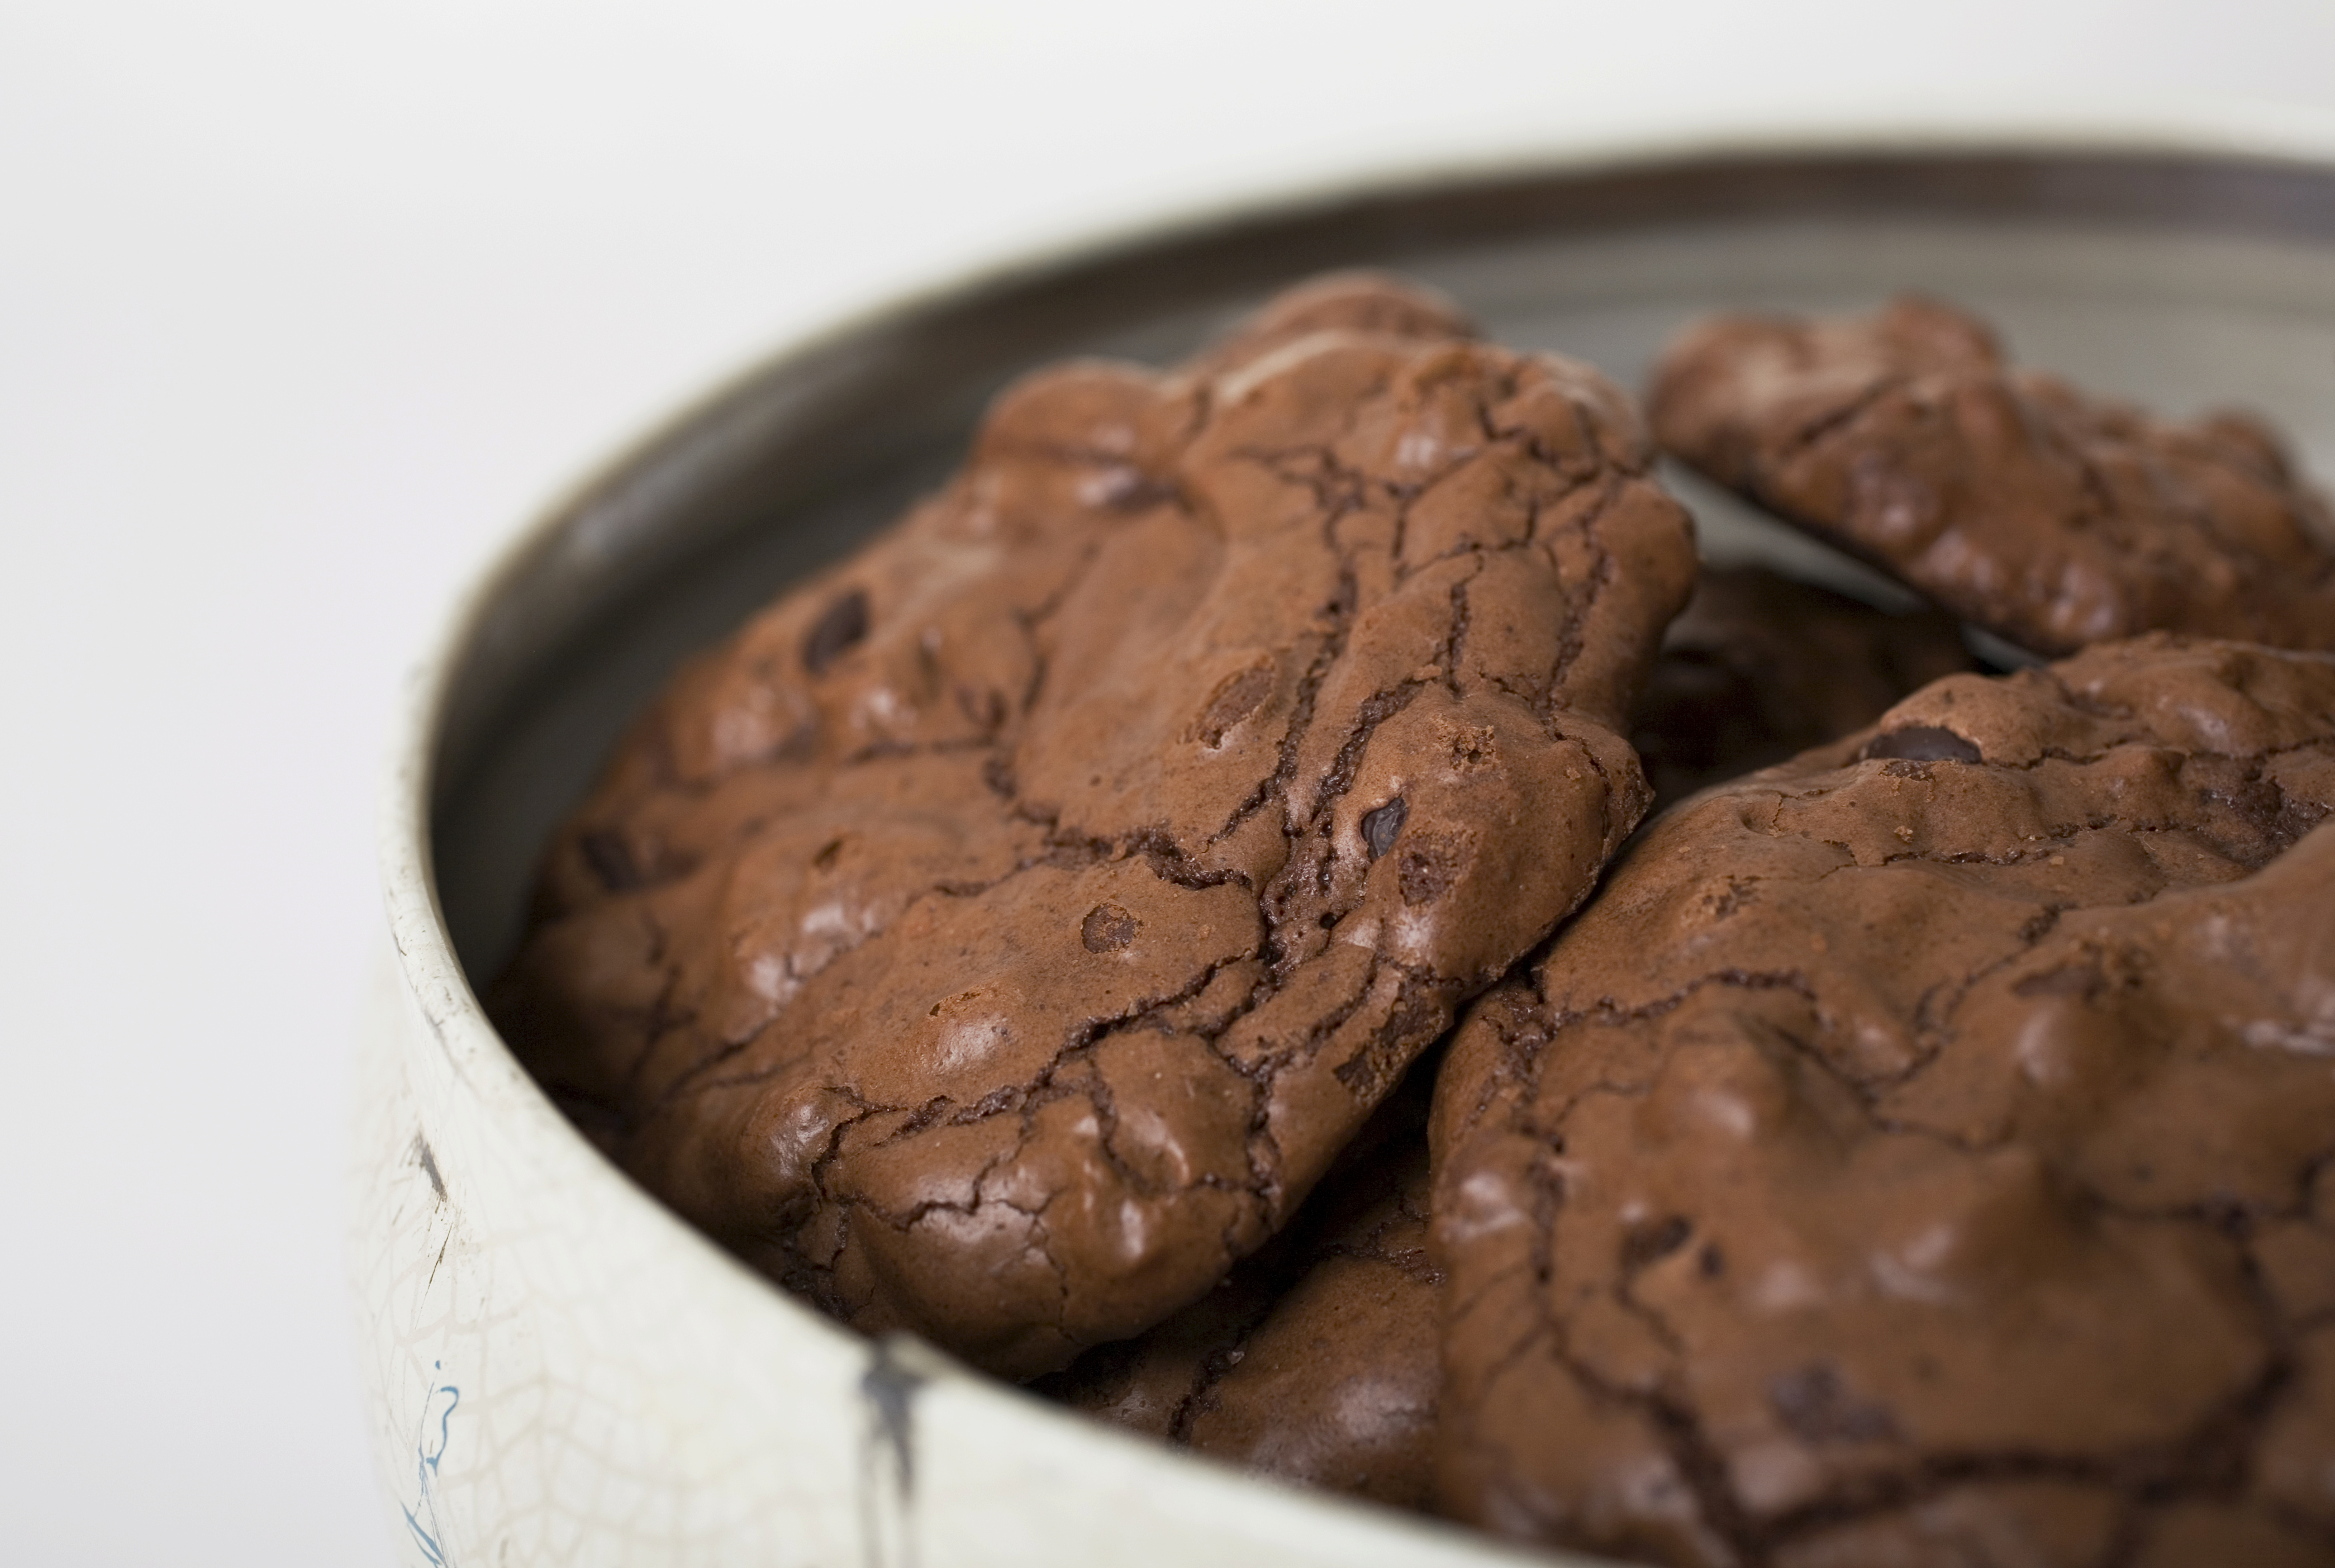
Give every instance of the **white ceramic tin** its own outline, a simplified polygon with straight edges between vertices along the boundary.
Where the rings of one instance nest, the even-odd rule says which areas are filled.
[[[682,653],[712,640],[788,579],[840,551],[945,471],[987,392],[1023,367],[1076,351],[1168,358],[1281,283],[1331,265],[1391,265],[1451,290],[1503,339],[1582,354],[1631,382],[1677,322],[1717,305],[1842,306],[1914,286],[1972,303],[2001,324],[2020,356],[2179,413],[2215,401],[2254,404],[2287,426],[2313,471],[2335,477],[2335,145],[2231,132],[1940,133],[1934,128],[1709,148],[1613,149],[1344,189],[1055,253],[878,311],[780,354],[675,421],[522,534],[460,607],[414,687],[382,828],[390,939],[367,1011],[353,1166],[351,1262],[380,1476],[405,1562],[477,1568],[570,1564],[1410,1564],[1549,1562],[1451,1527],[1258,1482],[1068,1416],[912,1341],[872,1345],[794,1302],[689,1230],[607,1164],[556,1111],[497,1040],[476,999],[516,939],[533,856],[628,715]],[[1762,558],[1875,595],[1888,593],[1855,568],[1687,487],[1711,556]]]

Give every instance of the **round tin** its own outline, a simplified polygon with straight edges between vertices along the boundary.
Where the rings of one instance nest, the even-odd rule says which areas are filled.
[[[1549,1560],[1449,1525],[1278,1486],[1090,1424],[906,1340],[871,1344],[780,1292],[635,1188],[557,1114],[496,1037],[477,1000],[515,945],[537,853],[626,721],[683,653],[714,640],[790,580],[846,550],[948,471],[987,395],[1021,370],[1073,353],[1168,359],[1283,283],[1332,266],[1391,266],[1450,291],[1500,340],[1565,350],[1634,383],[1668,332],[1711,307],[1844,308],[1915,288],[1970,304],[1998,323],[2021,358],[2176,414],[2220,402],[2256,406],[2291,431],[2306,468],[2335,475],[2335,148],[2220,133],[1875,131],[1719,147],[1613,149],[1321,191],[1044,255],[877,310],[780,353],[673,421],[522,533],[461,604],[413,686],[381,831],[391,938],[365,1018],[352,1189],[351,1262],[380,1476],[405,1560],[422,1564],[1159,1564],[1209,1562],[1441,1566]],[[1752,557],[1873,594],[1874,579],[1680,477],[1713,557]]]

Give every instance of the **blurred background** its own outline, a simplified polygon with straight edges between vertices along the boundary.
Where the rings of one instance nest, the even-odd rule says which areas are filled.
[[[534,0],[164,4],[0,0],[0,821],[5,823],[6,1084],[0,1293],[14,1408],[0,1432],[0,1538],[11,1561],[53,1564],[391,1563],[387,1512],[372,1492],[344,1300],[340,1199],[351,1040],[362,981],[384,937],[373,867],[373,814],[400,686],[460,583],[505,536],[603,454],[690,395],[835,313],[1031,247],[1390,165],[1425,168],[1564,146],[1846,123],[2181,121],[2325,136],[2335,121],[2335,9],[2321,0],[1975,0],[1920,9],[1837,1],[1348,4],[693,5]]]

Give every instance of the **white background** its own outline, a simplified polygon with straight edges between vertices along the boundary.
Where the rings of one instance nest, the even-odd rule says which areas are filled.
[[[1667,4],[1049,4],[691,6],[540,0],[159,4],[0,0],[0,1314],[9,1408],[0,1419],[0,1554],[24,1564],[385,1563],[392,1550],[363,1446],[343,1295],[338,1193],[352,1019],[381,921],[372,873],[372,815],[395,692],[455,586],[504,533],[596,456],[691,392],[835,309],[1031,240],[1342,169],[1592,136],[1908,112],[2034,118],[2233,109],[2264,124],[2335,108],[2335,3],[1963,0],[1952,5],[1717,0]]]

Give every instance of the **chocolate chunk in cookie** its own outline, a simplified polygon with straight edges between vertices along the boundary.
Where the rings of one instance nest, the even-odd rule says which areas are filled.
[[[1936,612],[1894,614],[1756,566],[1703,569],[1688,608],[1671,624],[1636,709],[1631,738],[1654,789],[1657,809],[1706,786],[1773,763],[1872,723],[1889,707],[1931,680],[1974,668],[1954,621]]]
[[[1587,366],[1474,342],[1443,303],[1382,279],[1343,277],[1293,291],[1180,373],[1081,363],[1032,374],[997,399],[958,478],[875,544],[799,587],[673,680],[552,847],[532,936],[494,999],[494,1014],[532,1070],[643,1184],[756,1266],[870,1331],[905,1326],[1010,1376],[1057,1369],[1087,1346],[1135,1335],[1203,1294],[1287,1218],[1417,1053],[1579,902],[1645,808],[1642,771],[1621,733],[1642,676],[1692,577],[1690,523],[1646,475],[1652,451],[1626,397]]]
[[[1831,748],[1710,791],[1659,821],[1527,973],[1480,1000],[1456,1035],[1437,1094],[1434,1253],[1448,1279],[1439,1499],[1448,1510],[1507,1534],[1675,1563],[2137,1561],[2172,1542],[2193,1561],[2237,1561],[2273,1536],[2335,1554],[2335,1360],[2327,1327],[2335,1301],[2335,657],[2151,635],[2006,678],[1946,678]]]
[[[1945,305],[1909,298],[1872,317],[1817,320],[1724,315],[1691,327],[1667,352],[1654,375],[1650,411],[1660,444],[1722,484],[1895,575],[1959,616],[2042,655],[2064,654],[2093,642],[2160,630],[2308,649],[2335,648],[2335,529],[2324,502],[2294,474],[2278,440],[2256,421],[2232,414],[2179,425],[2081,394],[2051,376],[2013,370],[1982,324]]]
[[[1290,1227],[1235,1269],[1216,1291],[1136,1341],[1090,1350],[1068,1370],[1039,1383],[1040,1391],[1095,1417],[1278,1478],[1410,1507],[1426,1506],[1431,1487],[1437,1395],[1440,1381],[1437,1335],[1439,1276],[1426,1259],[1429,1179],[1424,1125],[1431,1080],[1423,1063],[1374,1117]]]

